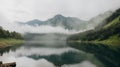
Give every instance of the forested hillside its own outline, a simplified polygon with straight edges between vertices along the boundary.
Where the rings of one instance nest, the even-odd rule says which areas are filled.
[[[120,44],[119,40],[120,42],[120,9],[119,9],[115,11],[109,18],[105,19],[103,23],[100,24],[93,30],[86,31],[81,33],[70,36],[68,39],[69,40],[76,41],[74,40],[87,41],[102,41],[117,42],[118,43],[119,42]]]
[[[1,26],[0,29],[0,40],[2,38],[6,39],[7,38],[19,39],[23,39],[22,35],[21,34],[14,31],[15,32],[9,32],[8,30],[4,30]]]

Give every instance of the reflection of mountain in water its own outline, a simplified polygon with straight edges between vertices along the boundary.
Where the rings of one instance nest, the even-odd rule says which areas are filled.
[[[21,48],[16,48],[13,52],[11,48],[9,49],[11,50],[6,53],[5,51],[1,51],[0,53],[2,53],[3,54],[0,60],[3,61],[10,61],[7,59],[18,59],[15,61],[20,62],[16,64],[18,64],[18,67],[21,67],[22,64],[22,67],[26,67],[26,63],[24,66],[23,63],[25,63],[20,61],[25,61],[29,63],[31,63],[32,66],[33,64],[33,67],[35,66],[37,62],[39,67],[40,65],[38,61],[41,61],[39,60],[44,59],[46,63],[44,64],[50,64],[48,63],[53,64],[58,67],[70,67],[68,66],[75,67],[79,67],[79,64],[87,65],[89,65],[88,66],[82,66],[83,67],[96,67],[94,66],[100,67],[104,67],[104,66],[92,53],[88,53],[74,48],[69,47],[65,40],[69,35],[63,34],[54,34],[56,33],[52,34],[53,33],[49,34],[29,34],[31,33],[27,34],[26,39],[28,38],[30,40],[26,40],[28,41],[23,45],[19,47]],[[87,49],[87,47],[83,47],[83,49]],[[91,65],[93,66],[89,66],[90,65]],[[99,53],[98,55],[100,55]],[[26,57],[26,61],[25,59]],[[54,67],[53,65],[52,67]]]
[[[64,53],[60,55],[54,55],[56,54],[45,56],[39,56],[35,55],[27,56],[36,60],[38,60],[42,58],[44,58],[49,61],[53,63],[53,64],[57,66],[61,66],[65,64],[72,64],[79,63],[84,60],[85,60],[86,55],[78,53],[79,52],[69,52],[71,51]]]
[[[117,49],[112,49],[106,45],[98,44],[84,43],[69,43],[69,46],[76,48],[80,50],[84,50],[83,51],[91,53],[95,55],[100,61],[106,65],[106,67],[120,67],[120,49],[119,48]]]
[[[47,63],[51,62],[49,63],[53,63],[55,66],[60,67],[68,67],[68,65],[71,66],[73,65],[73,67],[77,67],[75,66],[79,67],[79,63],[81,66],[81,64],[86,65],[91,65],[91,63],[94,67],[96,66],[100,67],[104,67],[99,60],[96,59],[93,54],[88,53],[72,48],[67,46],[67,44],[63,44],[65,45],[63,47],[59,47],[60,44],[56,44],[58,45],[57,47],[53,46],[48,46],[43,44],[41,47],[41,44],[37,44],[33,43],[29,45],[29,43],[26,43],[26,44],[22,46],[18,49],[17,49],[14,51],[10,51],[7,53],[3,51],[3,56],[1,57],[0,58],[4,57],[2,58],[5,60],[9,59],[7,58],[11,59],[12,56],[14,59],[14,56],[16,60],[17,59],[16,61],[20,63],[17,63],[18,67],[20,67],[24,62],[23,63],[20,61],[24,61],[24,60],[28,62],[32,63],[33,61],[36,62],[42,60],[40,59],[44,59],[48,61],[50,62],[48,62]],[[22,67],[26,67],[26,64],[22,66]],[[34,63],[30,65],[35,65],[35,63]],[[83,66],[81,67],[85,67],[87,66]],[[27,61],[30,60],[32,61]],[[25,59],[26,57],[26,60]]]

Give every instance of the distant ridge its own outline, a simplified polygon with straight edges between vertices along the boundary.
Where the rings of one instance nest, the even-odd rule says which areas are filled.
[[[34,26],[49,25],[54,27],[59,26],[65,29],[72,30],[76,30],[77,31],[82,30],[89,29],[89,27],[92,27],[90,29],[93,29],[94,28],[102,22],[104,22],[102,21],[109,17],[112,13],[111,11],[108,11],[104,13],[92,18],[92,19],[88,21],[82,20],[78,19],[80,18],[72,17],[66,17],[60,14],[55,15],[53,18],[49,18],[49,19],[45,21],[41,21],[37,19],[31,20],[27,22],[22,23],[24,22],[19,22],[19,24],[26,25]]]
[[[28,25],[33,26],[37,26],[37,25],[39,26],[44,25],[48,25],[56,27],[54,26],[60,26],[66,29],[70,29],[68,30],[75,29],[73,30],[85,29],[85,26],[87,22],[74,17],[66,17],[60,14],[59,14],[57,15],[56,15],[52,18],[49,19],[45,21],[41,21],[37,19],[36,19],[23,23],[20,22],[19,24]]]

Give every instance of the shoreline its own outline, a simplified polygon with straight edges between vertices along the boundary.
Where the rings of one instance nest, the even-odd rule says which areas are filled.
[[[15,46],[15,45],[24,43],[24,40],[16,39],[12,39],[8,38],[10,39],[0,39],[0,48],[7,48],[5,47]]]
[[[120,47],[120,41],[116,40],[111,40],[113,41],[109,40],[97,41],[98,40],[92,41],[87,41],[75,40],[77,41],[72,40],[67,42],[71,42],[84,43],[88,43],[101,44],[108,45],[109,46]]]

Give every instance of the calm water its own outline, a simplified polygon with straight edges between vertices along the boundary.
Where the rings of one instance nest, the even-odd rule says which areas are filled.
[[[70,43],[69,44],[63,41],[57,41],[53,42],[49,41],[44,41],[40,42],[36,41],[28,41],[28,42],[22,45],[11,47],[9,47],[5,49],[0,49],[0,55],[1,53],[0,60],[1,61],[5,62],[3,63],[9,62],[13,62],[14,60],[17,64],[17,67],[120,67],[120,52],[118,52],[114,50],[112,50],[105,46],[95,46],[94,44],[90,44]]]

